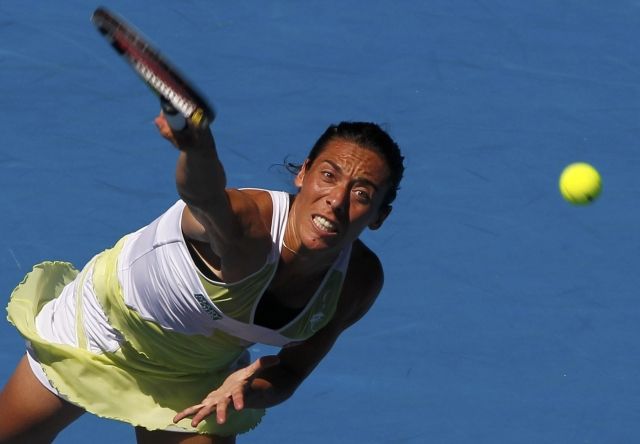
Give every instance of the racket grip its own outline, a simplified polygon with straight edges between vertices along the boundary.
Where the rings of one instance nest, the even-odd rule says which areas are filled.
[[[170,102],[163,97],[160,97],[160,105],[164,116],[171,129],[175,131],[180,131],[184,129],[187,125],[185,117],[177,110],[173,106]]]

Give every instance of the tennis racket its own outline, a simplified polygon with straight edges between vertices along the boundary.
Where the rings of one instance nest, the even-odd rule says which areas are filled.
[[[168,122],[173,130],[182,130],[189,121],[194,127],[203,128],[212,123],[215,117],[215,111],[195,88],[138,31],[122,19],[103,7],[99,7],[92,15],[91,21],[112,46],[129,64],[144,82],[160,99],[162,109]]]

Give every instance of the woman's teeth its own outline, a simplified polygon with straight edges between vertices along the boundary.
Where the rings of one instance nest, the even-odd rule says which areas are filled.
[[[314,225],[320,229],[327,232],[336,232],[337,228],[335,224],[325,218],[321,216],[314,216],[313,221]]]

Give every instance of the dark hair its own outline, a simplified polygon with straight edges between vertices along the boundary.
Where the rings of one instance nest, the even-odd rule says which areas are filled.
[[[404,171],[403,158],[399,147],[389,135],[378,124],[367,122],[342,122],[336,125],[329,126],[316,142],[307,156],[307,160],[310,166],[331,140],[342,139],[352,142],[363,148],[372,150],[383,156],[389,168],[391,186],[384,199],[382,206],[388,206],[395,200]],[[299,172],[303,165],[291,163],[286,163],[287,169],[295,173]]]

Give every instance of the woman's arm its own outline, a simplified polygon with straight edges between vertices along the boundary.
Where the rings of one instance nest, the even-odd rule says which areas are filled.
[[[268,233],[263,222],[256,200],[250,194],[226,189],[226,174],[218,156],[214,139],[209,128],[197,129],[189,126],[180,132],[173,132],[162,114],[156,118],[156,125],[163,136],[179,149],[176,171],[176,184],[179,195],[187,205],[183,218],[182,228],[186,237],[208,242],[212,251],[220,260],[223,274],[227,275],[227,280],[236,280],[254,271],[263,264],[269,245],[267,237]]]
[[[331,349],[342,332],[357,321],[368,311],[382,288],[383,280],[382,268],[377,258],[370,251],[367,257],[352,258],[351,265],[334,318],[324,328],[302,343],[283,348],[277,356],[267,356],[260,358],[250,365],[231,374],[220,387],[212,392],[199,404],[190,407],[179,413],[174,419],[175,423],[186,417],[192,417],[192,426],[196,426],[205,418],[215,413],[218,423],[225,423],[227,415],[227,410],[232,407],[236,410],[247,408],[267,408],[278,404],[289,398]]]
[[[378,257],[358,240],[354,245],[348,272],[334,317],[324,328],[302,343],[283,348],[278,355],[279,364],[259,371],[252,383],[252,389],[261,389],[252,394],[253,398],[247,404],[252,407],[269,407],[288,399],[328,353],[342,333],[366,314],[375,301],[382,288],[384,279],[383,270]]]
[[[192,215],[206,232],[232,231],[234,224],[228,197],[226,191],[226,175],[223,167],[218,157],[213,136],[209,127],[198,129],[188,126],[184,130],[176,132],[172,131],[162,114],[157,117],[155,121],[160,133],[176,147],[179,151],[176,169],[176,184],[178,192],[189,208]],[[192,228],[198,229],[197,225]]]

